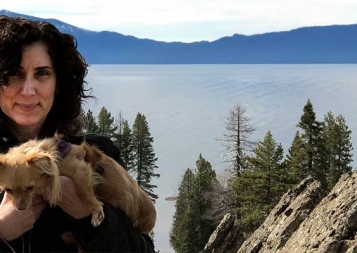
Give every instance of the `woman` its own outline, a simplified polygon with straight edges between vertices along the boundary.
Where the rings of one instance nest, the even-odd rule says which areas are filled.
[[[84,85],[88,65],[77,50],[76,41],[73,36],[59,32],[57,28],[46,22],[32,21],[22,18],[12,18],[5,16],[0,17],[0,152],[5,153],[10,148],[28,140],[35,138],[51,137],[57,131],[66,135],[68,139],[74,143],[80,143],[83,138],[78,134],[82,128],[80,117],[82,102],[91,97]],[[148,235],[139,235],[126,215],[122,212],[108,205],[104,205],[105,219],[100,226],[94,228],[91,224],[91,212],[86,204],[78,197],[75,186],[70,178],[62,176],[61,181],[63,192],[62,199],[56,208],[50,208],[40,195],[33,199],[32,205],[25,210],[19,211],[14,208],[11,203],[11,197],[7,193],[3,193],[0,208],[0,252],[77,252],[83,250],[87,252],[154,252],[154,246]],[[122,163],[119,150],[108,138],[96,135],[88,135],[86,141],[98,146],[108,155]],[[79,244],[66,245],[61,238],[61,234],[68,230],[73,232]]]

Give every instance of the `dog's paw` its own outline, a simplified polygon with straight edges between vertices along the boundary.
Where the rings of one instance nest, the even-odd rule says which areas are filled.
[[[101,207],[97,210],[95,210],[92,214],[92,224],[94,227],[99,226],[104,219],[105,217],[104,212],[102,206],[99,206]]]

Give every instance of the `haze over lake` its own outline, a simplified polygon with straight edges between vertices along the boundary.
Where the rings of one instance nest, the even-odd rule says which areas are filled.
[[[162,176],[153,182],[159,187],[154,191],[159,195],[156,205],[158,216],[155,231],[155,248],[162,253],[174,252],[169,243],[169,237],[175,206],[174,202],[165,201],[166,197],[175,195],[186,168],[195,168],[195,163],[201,153],[203,157],[210,162],[219,175],[228,164],[221,163],[223,147],[216,139],[225,134],[225,122],[231,107],[238,103],[247,107],[247,114],[256,130],[251,140],[263,139],[268,130],[271,130],[274,139],[283,146],[286,153],[290,146],[297,130],[296,124],[300,121],[304,106],[309,98],[312,102],[318,120],[322,121],[325,114],[330,111],[336,116],[340,114],[345,117],[346,123],[352,131],[352,142],[355,149],[357,140],[357,65],[339,65],[94,65],[90,66],[87,79],[88,87],[93,87],[93,95],[97,97],[98,102],[90,101],[88,105],[96,117],[103,106],[116,118],[120,111],[131,127],[138,112],[145,115],[154,141],[153,146],[158,160],[156,164],[159,168],[155,171]],[[357,160],[356,149],[353,158]],[[352,166],[356,168],[356,161]]]

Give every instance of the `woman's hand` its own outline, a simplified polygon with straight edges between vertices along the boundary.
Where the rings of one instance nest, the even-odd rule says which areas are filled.
[[[91,210],[88,204],[85,203],[78,195],[78,193],[75,185],[71,178],[64,176],[60,176],[62,191],[62,197],[59,203],[58,204],[64,211],[73,217],[77,219],[79,219],[87,217],[91,214]]]
[[[15,239],[19,237],[27,231],[33,228],[34,223],[40,216],[42,211],[45,207],[47,203],[46,203],[41,196],[37,196],[32,199],[32,204],[25,210],[18,211],[12,204],[12,197],[5,192],[3,199],[0,205],[0,234],[5,240],[10,241]]]

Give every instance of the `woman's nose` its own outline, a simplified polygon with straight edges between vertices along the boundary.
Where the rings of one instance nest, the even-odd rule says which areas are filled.
[[[29,77],[27,77],[24,81],[21,91],[21,95],[26,96],[31,96],[35,94],[35,80],[33,78]]]

